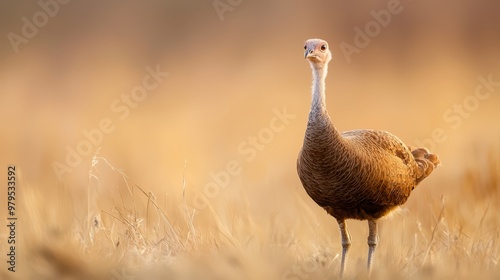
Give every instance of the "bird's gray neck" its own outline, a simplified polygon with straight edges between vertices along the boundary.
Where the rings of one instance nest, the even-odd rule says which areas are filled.
[[[328,70],[326,66],[322,68],[315,68],[313,65],[312,70],[313,74],[312,97],[312,103],[302,152],[304,157],[312,157],[327,165],[333,167],[336,171],[340,167],[351,161],[350,156],[350,149],[346,142],[334,126],[326,109],[325,82]]]
[[[337,140],[341,138],[339,133],[335,128],[326,109],[325,82],[328,70],[327,65],[326,65],[321,68],[315,67],[311,64],[313,75],[312,96],[312,100],[308,124],[308,129],[315,132],[314,134],[318,133],[330,139],[335,139]]]
[[[310,117],[315,118],[326,114],[326,106],[325,85],[325,81],[327,74],[328,70],[326,64],[323,68],[318,68],[312,67],[313,73],[312,97],[312,102],[311,106]]]

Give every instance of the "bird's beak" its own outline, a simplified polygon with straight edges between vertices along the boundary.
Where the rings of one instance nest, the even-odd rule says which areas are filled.
[[[305,52],[304,56],[306,59],[309,58],[316,57],[316,56],[313,51],[314,50],[307,49]]]
[[[307,58],[309,51],[310,50],[306,49],[304,54],[304,58]]]

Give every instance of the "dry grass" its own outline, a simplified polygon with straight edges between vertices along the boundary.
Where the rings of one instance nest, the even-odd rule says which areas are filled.
[[[0,167],[15,163],[21,171],[18,178],[18,260],[16,273],[7,272],[5,262],[0,267],[0,279],[98,279],[109,280],[156,279],[336,279],[341,247],[337,223],[307,197],[295,172],[296,156],[302,142],[310,101],[311,70],[302,56],[302,42],[311,36],[327,39],[334,53],[328,80],[328,109],[338,129],[374,128],[390,131],[411,145],[430,138],[438,127],[446,132],[446,140],[430,150],[439,154],[444,164],[416,189],[406,204],[380,223],[380,244],[375,254],[374,279],[499,279],[500,165],[499,88],[461,119],[459,128],[442,115],[472,97],[478,85],[478,75],[500,81],[498,1],[401,1],[405,9],[348,63],[340,46],[344,42],[354,44],[355,27],[363,27],[373,19],[371,11],[385,9],[390,1],[318,1],[243,1],[221,22],[210,1],[71,1],[16,54],[5,34],[21,32],[24,17],[30,18],[41,9],[37,1],[7,1],[0,11],[1,56],[0,77]],[[68,147],[74,148],[86,138],[81,131],[95,129],[107,117],[116,125],[72,170],[59,179],[52,167],[53,162],[66,163]],[[114,102],[142,83],[147,65],[171,74],[123,119],[110,108]],[[275,110],[285,108],[296,117],[250,161],[238,149],[238,145],[268,126]],[[230,159],[240,162],[244,170],[203,209],[196,209],[193,200],[210,180],[210,171],[223,170]],[[367,222],[347,221],[353,240],[345,278],[361,279],[366,276]],[[3,255],[6,248],[5,190],[0,190],[0,250]],[[100,146],[100,154],[91,155]]]
[[[249,208],[249,203],[243,188],[239,192],[242,199],[222,205],[211,204],[201,211],[189,206],[185,181],[178,187],[182,189],[179,196],[162,198],[148,190],[147,186],[140,186],[100,156],[95,156],[89,173],[88,194],[88,220],[76,221],[71,212],[71,202],[68,193],[60,192],[49,198],[55,202],[50,208],[46,205],[48,197],[37,190],[36,186],[24,185],[23,205],[24,227],[30,234],[23,235],[21,255],[27,256],[27,261],[15,276],[20,279],[285,279],[330,279],[338,273],[340,244],[333,220],[326,218],[328,225],[324,228],[316,210],[299,189],[287,203],[291,209],[277,209],[265,225],[256,222]],[[427,199],[418,201],[419,207],[403,208],[382,222],[381,242],[377,252],[373,279],[465,279],[469,278],[496,279],[500,276],[498,264],[500,249],[500,219],[496,202],[499,198],[500,166],[496,151],[492,149],[481,163],[466,168],[458,178],[442,178],[422,184],[421,189],[434,189]],[[364,223],[349,221],[355,242],[350,255],[346,279],[365,278],[366,245]],[[456,182],[455,191],[438,196],[440,186]],[[293,219],[283,220],[281,211],[293,211]],[[446,165],[436,172],[445,172]]]

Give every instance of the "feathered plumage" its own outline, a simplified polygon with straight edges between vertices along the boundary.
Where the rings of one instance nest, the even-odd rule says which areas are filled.
[[[341,230],[342,242],[344,248],[341,269],[341,277],[345,268],[345,257],[351,241],[344,219],[368,220],[370,225],[368,268],[371,272],[372,254],[378,242],[376,221],[396,207],[405,203],[415,186],[429,175],[439,163],[438,156],[423,148],[414,149],[406,145],[397,137],[386,131],[368,130],[355,130],[339,133],[335,128],[326,110],[325,91],[325,80],[331,55],[326,41],[318,39],[306,40],[305,53],[313,71],[313,92],[311,109],[303,145],[298,158],[297,165],[298,175],[308,195],[338,221]]]

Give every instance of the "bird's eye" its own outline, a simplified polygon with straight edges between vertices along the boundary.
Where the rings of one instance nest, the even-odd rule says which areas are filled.
[[[307,46],[304,46],[305,51],[307,48]]]
[[[325,51],[327,47],[325,46],[327,45],[322,45],[321,48],[322,51]]]

